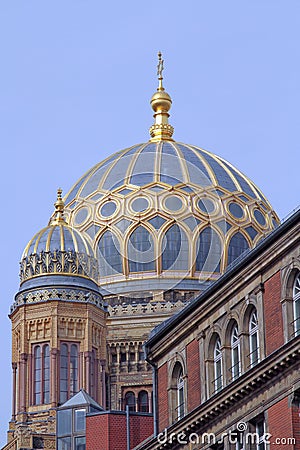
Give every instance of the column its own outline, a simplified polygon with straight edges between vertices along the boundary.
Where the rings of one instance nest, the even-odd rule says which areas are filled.
[[[105,367],[106,361],[104,360],[100,360],[101,369],[102,395],[102,406],[105,410],[106,408],[106,376]]]
[[[12,395],[12,421],[15,421],[16,415],[16,386],[17,368],[17,363],[12,363],[13,378],[12,389],[13,390]]]
[[[26,410],[26,401],[27,381],[27,362],[28,356],[25,352],[21,354],[20,363],[20,382],[19,386],[20,398],[20,412],[25,412]]]
[[[200,331],[199,336],[198,334],[197,338],[199,342],[199,351],[200,369],[199,367],[200,372],[200,376],[201,396],[201,403],[205,402],[207,398],[206,385],[207,385],[206,380],[206,367],[207,363],[205,361],[205,351],[204,347],[205,339],[205,333],[204,331]]]
[[[59,387],[59,381],[57,367],[57,361],[58,351],[56,348],[52,349],[51,348],[51,352],[50,373],[50,385],[51,405],[52,407],[56,407],[58,402],[57,393],[58,395]]]
[[[85,387],[86,391],[90,394],[90,352],[86,352],[84,353],[85,363]]]

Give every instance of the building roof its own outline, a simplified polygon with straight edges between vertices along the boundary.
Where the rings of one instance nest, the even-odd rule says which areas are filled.
[[[204,292],[197,296],[187,305],[180,311],[153,329],[148,339],[145,344],[145,348],[146,354],[149,354],[150,348],[161,339],[174,329],[175,324],[182,322],[186,319],[202,304],[207,300],[236,275],[245,267],[257,258],[262,253],[282,236],[291,228],[300,222],[300,207],[298,207],[287,219],[283,221],[281,225],[277,228],[263,240],[253,249],[246,252],[239,257],[217,281],[209,286]]]

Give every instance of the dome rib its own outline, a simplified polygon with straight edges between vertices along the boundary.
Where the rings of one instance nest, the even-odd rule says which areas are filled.
[[[122,161],[122,159],[132,155],[132,156],[131,160],[135,155],[134,150],[140,145],[135,145],[131,147],[130,147],[124,151],[119,152],[119,156],[117,157],[107,169],[107,170],[102,177],[101,181],[99,183],[99,189],[112,190],[112,187],[115,188],[118,186],[111,186],[107,188],[105,185],[110,176],[114,171],[114,170],[118,164]],[[125,173],[124,180],[126,180],[126,175]],[[114,178],[114,176],[111,177]]]
[[[185,183],[190,183],[191,181],[189,172],[187,164],[185,158],[184,158],[180,149],[176,144],[175,141],[174,143],[170,143],[175,150],[180,160],[180,163],[182,167],[182,171],[185,177]]]
[[[137,151],[132,157],[127,169],[125,177],[125,184],[134,184],[130,182],[132,178],[135,165],[140,155],[144,149],[149,144],[145,143],[147,144],[141,144]]]

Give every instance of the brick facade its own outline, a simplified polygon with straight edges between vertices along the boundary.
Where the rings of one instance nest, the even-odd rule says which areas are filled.
[[[200,404],[201,394],[200,377],[200,373],[199,344],[197,340],[194,340],[188,344],[186,348],[187,356],[187,371],[188,377],[187,402],[188,412],[192,410]]]
[[[159,388],[158,397],[158,410],[159,430],[162,430],[169,425],[169,415],[168,392],[168,375],[167,364],[163,364],[158,370],[158,384]]]
[[[126,416],[125,412],[114,411],[116,412],[107,412],[88,416],[86,422],[86,448],[89,450],[127,450]],[[130,447],[133,448],[153,434],[153,417],[150,415],[138,414],[130,413]]]
[[[265,327],[265,333],[266,355],[270,354],[281,346],[284,343],[283,332],[282,305],[281,304],[281,287],[280,272],[278,271],[269,279],[264,283],[264,305]]]
[[[290,445],[288,439],[293,437],[293,420],[292,407],[289,403],[288,397],[286,397],[281,400],[268,409],[268,432],[272,435],[270,439],[271,444],[271,448],[280,448],[280,444],[285,450],[293,450],[296,448],[292,442]],[[298,418],[298,424],[299,422],[299,416]],[[287,438],[287,441],[283,440]],[[281,444],[277,443],[281,441]],[[299,441],[298,443],[298,449],[299,447]]]

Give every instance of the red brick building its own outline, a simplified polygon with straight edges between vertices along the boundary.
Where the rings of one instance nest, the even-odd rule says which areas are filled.
[[[156,399],[154,411],[156,436],[139,448],[144,450],[169,448],[176,449],[264,449],[271,448],[295,450],[300,449],[300,279],[300,211],[298,210],[253,250],[239,259],[222,277],[181,311],[153,331],[146,345],[147,360],[154,366]]]

